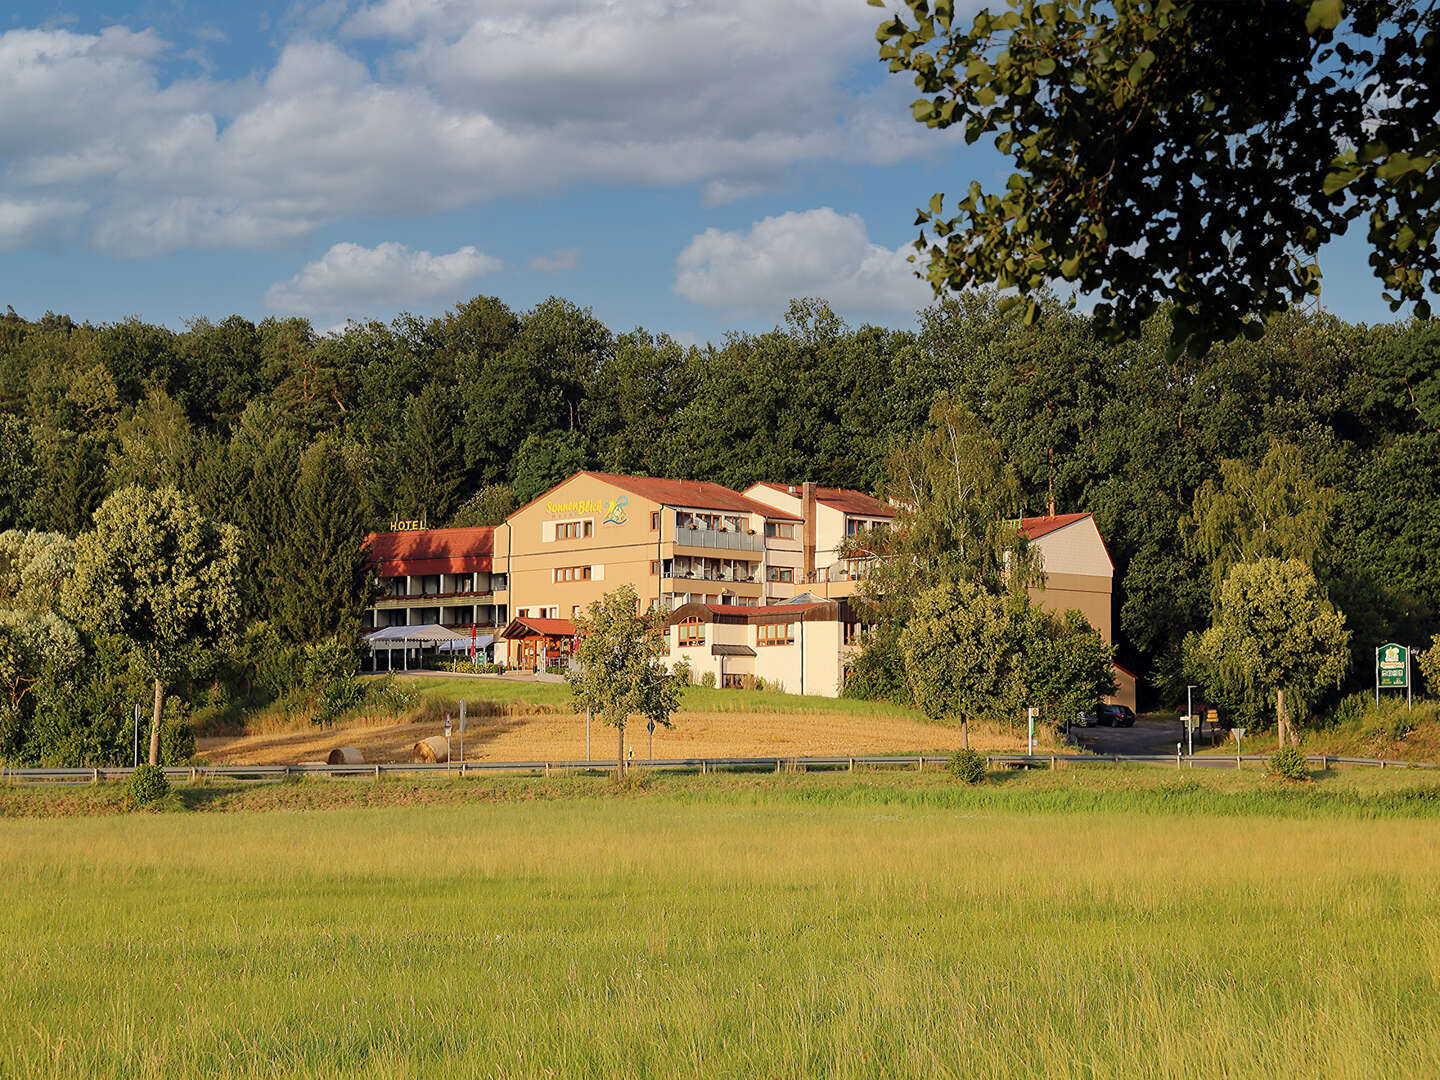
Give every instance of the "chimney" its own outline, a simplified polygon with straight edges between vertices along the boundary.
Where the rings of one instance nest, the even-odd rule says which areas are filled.
[[[803,551],[805,582],[815,581],[816,537],[816,485],[810,481],[805,481],[802,486]]]

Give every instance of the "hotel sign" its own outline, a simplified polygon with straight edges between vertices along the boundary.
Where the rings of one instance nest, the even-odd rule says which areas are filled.
[[[1378,651],[1377,670],[1377,683],[1380,688],[1404,688],[1408,686],[1409,661],[1409,649],[1405,646],[1392,643],[1381,646]]]
[[[546,513],[553,516],[595,515],[601,517],[601,525],[624,525],[628,520],[626,506],[628,502],[628,496],[622,495],[612,499],[583,499],[561,502],[547,501],[545,507]]]

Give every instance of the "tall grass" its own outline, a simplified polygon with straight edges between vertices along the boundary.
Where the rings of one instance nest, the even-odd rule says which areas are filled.
[[[838,799],[823,808],[796,796],[814,777],[716,786],[708,796],[527,801],[309,814],[164,815],[0,822],[0,965],[0,1076],[560,1076],[1351,1077],[1440,1075],[1440,821],[1378,821],[1016,811],[1014,806]],[[955,790],[929,781],[917,793]]]

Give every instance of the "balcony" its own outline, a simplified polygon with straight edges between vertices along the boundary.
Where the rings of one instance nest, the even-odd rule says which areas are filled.
[[[380,609],[391,609],[401,607],[419,607],[436,606],[440,601],[455,600],[462,600],[469,603],[487,604],[493,602],[493,593],[489,591],[479,592],[420,593],[405,594],[401,593],[384,594],[376,598],[371,606]]]
[[[674,539],[676,545],[702,548],[753,551],[764,551],[765,543],[763,536],[742,531],[695,528],[684,526],[677,526]]]

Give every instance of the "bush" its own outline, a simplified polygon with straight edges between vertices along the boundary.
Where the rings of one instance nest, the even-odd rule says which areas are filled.
[[[387,715],[400,715],[406,713],[415,707],[419,699],[419,691],[415,687],[398,683],[394,673],[388,673],[382,678],[363,684],[364,698],[365,705]]]
[[[689,661],[682,659],[675,664],[672,669],[673,675],[680,680],[685,685],[690,685],[694,682],[692,666]]]
[[[758,691],[763,691],[771,689],[769,683],[762,677],[756,676],[753,681],[752,688]]]
[[[1277,777],[1293,780],[1309,779],[1309,767],[1304,753],[1296,747],[1286,746],[1271,754],[1268,760],[1270,774]]]
[[[128,783],[127,794],[132,805],[137,807],[150,806],[163,800],[170,792],[170,785],[161,767],[156,765],[142,764],[136,768]]]
[[[701,685],[706,688],[714,688],[716,684],[716,680],[714,672],[707,671],[702,676],[701,681]]]
[[[961,782],[972,785],[982,782],[986,776],[987,766],[986,757],[975,750],[966,748],[955,752],[949,760],[947,767],[952,776]]]
[[[167,766],[185,765],[196,757],[196,741],[193,727],[186,716],[171,715],[168,706],[161,727],[160,756],[161,764]]]

